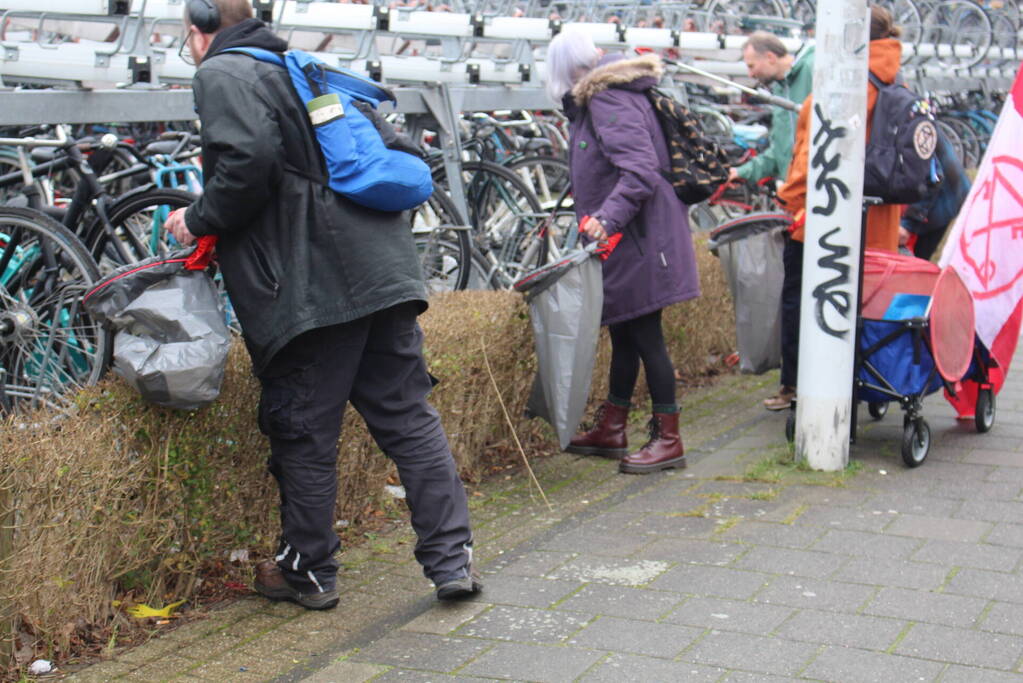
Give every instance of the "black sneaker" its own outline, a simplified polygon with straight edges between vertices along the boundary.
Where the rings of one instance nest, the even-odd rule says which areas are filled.
[[[436,595],[438,600],[445,601],[454,601],[466,599],[482,591],[483,585],[478,575],[470,566],[462,572],[463,576],[457,576],[436,582]]]
[[[303,593],[289,584],[279,566],[273,560],[266,560],[256,565],[255,578],[253,587],[256,592],[274,601],[290,601],[310,610],[326,610],[334,608],[339,603],[339,594],[336,589]]]

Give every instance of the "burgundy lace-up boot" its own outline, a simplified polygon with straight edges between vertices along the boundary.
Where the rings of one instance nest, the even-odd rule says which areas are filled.
[[[589,431],[574,436],[565,451],[574,454],[598,456],[619,459],[628,452],[627,445],[626,427],[629,408],[616,405],[606,400],[597,410],[593,426]]]
[[[649,425],[649,441],[637,452],[629,455],[622,459],[619,465],[619,470],[624,473],[643,474],[673,468],[686,468],[683,445],[678,432],[679,413],[674,413],[654,413]]]

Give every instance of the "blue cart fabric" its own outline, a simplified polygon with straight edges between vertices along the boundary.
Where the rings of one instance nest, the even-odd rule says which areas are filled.
[[[931,297],[926,295],[898,293],[893,295],[892,299],[886,311],[883,316],[883,320],[904,320],[916,317],[923,317],[926,313]]]
[[[864,363],[859,369],[858,378],[870,384],[884,386],[865,367],[868,362],[901,396],[922,396],[935,392],[943,387],[942,379],[936,370],[934,361],[924,337],[929,330],[907,328],[903,321],[876,320],[864,319],[860,344],[861,353],[868,350],[888,335],[901,329],[901,333],[863,358]],[[867,388],[859,388],[857,395],[858,399],[870,402],[885,402],[893,400],[892,396]]]

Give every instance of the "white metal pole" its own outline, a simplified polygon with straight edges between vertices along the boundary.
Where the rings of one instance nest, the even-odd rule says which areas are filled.
[[[796,455],[815,470],[839,471],[848,463],[859,271],[866,114],[869,25],[866,0],[833,0],[817,4],[816,47],[808,172],[799,344],[798,397],[796,416]]]

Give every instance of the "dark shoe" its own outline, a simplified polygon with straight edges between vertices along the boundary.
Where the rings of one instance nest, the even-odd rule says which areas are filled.
[[[255,571],[255,578],[253,587],[256,592],[274,601],[291,601],[309,610],[327,610],[336,606],[339,601],[339,595],[336,589],[319,592],[304,593],[291,586],[288,582],[279,566],[273,560],[264,560],[257,565]]]
[[[783,386],[776,395],[768,398],[763,401],[765,408],[772,411],[778,411],[790,408],[792,403],[796,396],[796,390],[792,387]]]
[[[565,451],[573,454],[598,456],[618,459],[628,453],[626,431],[628,413],[629,409],[606,401],[598,408],[593,428],[586,432],[573,437]]]
[[[440,580],[436,585],[436,595],[438,600],[445,601],[454,601],[466,599],[482,591],[483,585],[478,575],[470,566],[462,572],[463,575]]]
[[[678,432],[679,413],[654,413],[649,425],[650,438],[640,451],[629,455],[622,459],[619,465],[619,470],[624,473],[644,474],[671,468],[686,468],[683,445]]]

